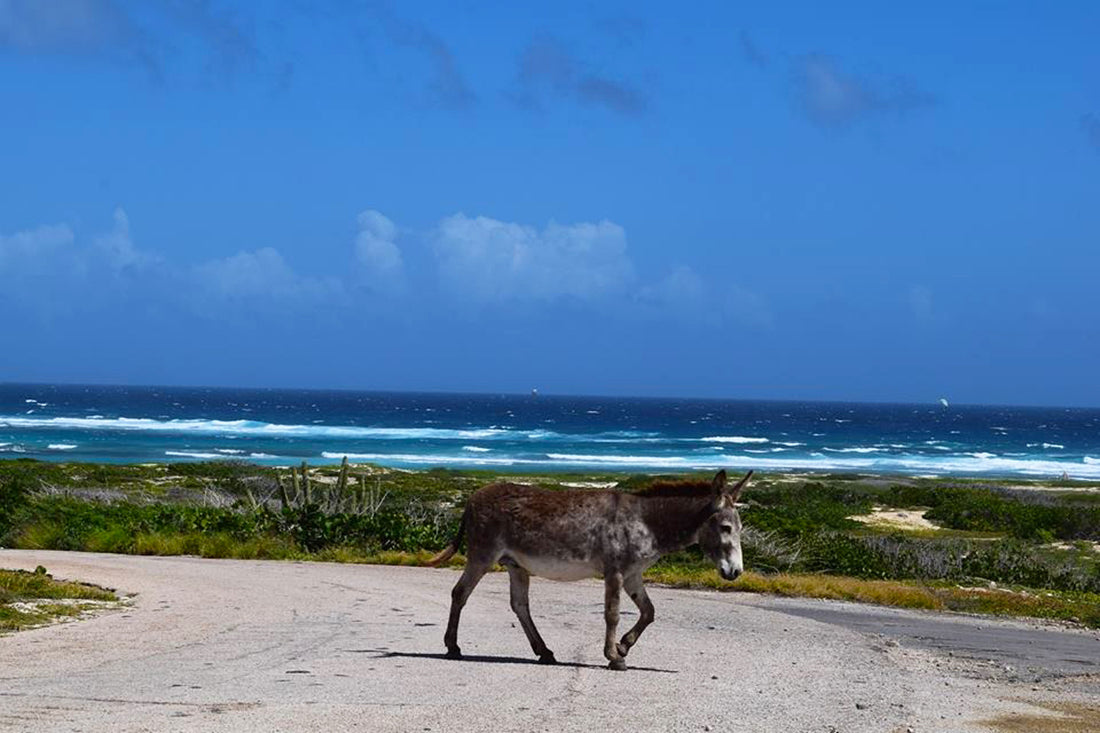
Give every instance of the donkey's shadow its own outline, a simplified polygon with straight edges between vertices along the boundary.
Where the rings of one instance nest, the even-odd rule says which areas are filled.
[[[547,667],[558,667],[607,670],[607,665],[591,664],[578,662],[558,661],[551,665],[542,664],[537,658],[530,658],[506,656],[472,655],[463,655],[461,659],[456,660],[449,657],[444,653],[410,652],[387,651],[377,650],[375,659],[411,658],[432,659],[458,663],[472,662],[476,663],[533,665]],[[677,674],[679,670],[674,670],[641,666],[630,666],[629,671]]]

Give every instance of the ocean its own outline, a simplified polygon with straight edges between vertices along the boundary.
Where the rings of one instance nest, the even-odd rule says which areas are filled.
[[[161,462],[240,459],[267,465],[338,463],[342,458],[400,468],[486,468],[522,471],[604,471],[677,472],[725,467],[737,470],[851,472],[929,476],[978,476],[1100,479],[1100,409],[921,404],[886,404],[431,393],[394,393],[301,390],[0,384],[0,459],[26,457],[52,461]]]

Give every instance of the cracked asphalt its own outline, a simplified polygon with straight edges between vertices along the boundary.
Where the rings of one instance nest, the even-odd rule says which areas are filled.
[[[94,582],[133,596],[127,605],[94,617],[0,637],[0,731],[235,731],[239,730],[492,731],[933,731],[998,730],[990,721],[1012,714],[1055,716],[1051,704],[1096,705],[1100,697],[1100,639],[1096,633],[1025,622],[886,609],[850,604],[650,587],[657,618],[628,657],[630,671],[611,672],[602,656],[602,587],[598,582],[558,583],[534,579],[531,591],[532,616],[561,664],[538,666],[509,607],[507,574],[489,574],[470,597],[459,632],[466,660],[444,660],[442,638],[455,571],[417,568],[0,550],[0,567],[32,569],[44,564],[55,577]],[[622,629],[634,621],[629,601],[624,599]]]

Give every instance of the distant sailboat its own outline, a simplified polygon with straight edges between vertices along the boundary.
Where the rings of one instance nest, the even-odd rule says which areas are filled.
[[[539,393],[537,388],[532,388],[531,393],[532,397],[538,397]]]
[[[948,400],[945,398],[941,397],[939,400],[940,404],[945,408],[947,408],[950,406]]]

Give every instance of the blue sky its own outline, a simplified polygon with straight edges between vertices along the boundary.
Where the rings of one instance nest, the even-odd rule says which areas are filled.
[[[565,393],[891,401],[1100,405],[1100,5],[1089,3],[764,4],[444,3],[0,0],[0,317],[4,324],[0,381],[226,385]]]

